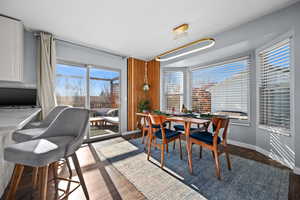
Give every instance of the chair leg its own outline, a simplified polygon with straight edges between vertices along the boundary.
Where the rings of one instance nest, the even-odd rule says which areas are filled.
[[[169,153],[168,144],[167,142],[166,147],[166,152]]]
[[[142,126],[142,144],[144,144],[145,136],[145,130]]]
[[[84,192],[86,199],[89,200],[89,195],[87,189],[82,173],[78,159],[76,154],[75,152],[72,156],[73,164],[74,162],[75,169],[79,178],[80,182]]]
[[[71,179],[73,177],[72,170],[69,159],[67,156],[65,159],[66,163],[69,173],[69,179]]]
[[[188,147],[188,158],[189,166],[190,174],[193,174],[192,159],[192,142],[189,142],[187,143]]]
[[[16,199],[15,198],[15,197],[19,182],[20,182],[23,172],[24,168],[24,166],[19,164],[16,164],[14,169],[13,173],[9,187],[8,194],[7,192],[6,200]]]
[[[55,199],[57,199],[58,195],[58,178],[57,167],[57,163],[55,162],[51,164],[51,167],[53,175],[54,180],[55,192]]]
[[[215,160],[216,168],[216,174],[218,179],[220,180],[221,179],[220,170],[220,165],[219,158],[217,150],[215,150],[213,151]]]
[[[149,136],[148,147],[148,149],[147,160],[151,159],[150,158],[151,152],[152,138],[153,137]]]
[[[175,151],[176,140],[174,140],[173,145],[173,151]]]
[[[181,142],[181,138],[179,136],[179,145],[180,157],[181,161],[182,159],[182,149]],[[175,145],[175,140],[174,143]]]
[[[164,144],[161,144],[161,168],[165,167],[164,166],[164,152],[165,154],[164,149]]]
[[[32,178],[32,188],[35,190],[37,188],[38,176],[38,167],[33,167]]]
[[[214,151],[211,151],[213,159],[215,159],[215,156]]]
[[[202,146],[198,146],[200,147],[199,152],[199,159],[202,159],[202,150],[203,150]]]
[[[224,151],[226,156],[227,162],[228,170],[231,170],[231,163],[228,151],[227,146],[224,146]]]
[[[46,200],[47,196],[47,191],[48,175],[48,168],[49,168],[47,164],[46,166],[44,166],[40,168],[41,172],[41,179],[40,194],[40,199],[42,200]]]

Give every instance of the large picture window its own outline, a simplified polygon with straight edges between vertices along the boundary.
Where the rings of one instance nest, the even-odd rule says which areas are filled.
[[[221,63],[195,69],[191,72],[192,84],[192,108],[194,112],[203,113],[210,113],[223,115],[227,115],[233,118],[244,120],[248,120],[248,108],[249,86],[249,57],[245,57],[236,59]]]
[[[258,88],[259,96],[259,124],[268,127],[273,128],[277,128],[290,130],[290,118],[290,72],[291,56],[290,39],[286,39],[273,45],[270,47],[263,50],[258,53],[259,63],[259,79],[260,79]]]
[[[164,106],[165,110],[170,111],[175,110],[173,111],[179,112],[183,103],[184,87],[184,73],[181,71],[166,71],[163,73],[164,87],[163,93],[164,97]]]

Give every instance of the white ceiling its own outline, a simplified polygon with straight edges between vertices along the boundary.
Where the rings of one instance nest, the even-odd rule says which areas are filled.
[[[155,56],[165,51],[179,46],[197,39],[215,34],[247,22],[287,6],[297,0],[147,0],[75,0],[0,0],[0,13],[17,18],[22,20],[27,28],[51,32],[61,38],[128,56],[144,59],[151,59]],[[171,31],[174,27],[183,23],[188,23],[190,27],[188,36],[178,40],[174,40]]]

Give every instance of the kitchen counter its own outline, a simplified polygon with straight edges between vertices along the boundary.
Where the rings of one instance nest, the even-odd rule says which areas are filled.
[[[13,109],[1,109],[0,107],[0,199],[4,191],[8,184],[13,171],[14,164],[4,161],[3,154],[4,148],[8,145],[14,143],[12,139],[12,134],[15,130],[23,128],[26,124],[32,120],[38,115],[41,110],[40,108],[35,108]]]

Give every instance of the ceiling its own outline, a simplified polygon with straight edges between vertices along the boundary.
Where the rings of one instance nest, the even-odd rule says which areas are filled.
[[[213,35],[232,28],[287,6],[297,0],[222,0],[150,0],[146,1],[140,0],[131,0],[127,1],[121,0],[51,0],[46,1],[36,0],[0,0],[0,13],[17,18],[22,20],[27,28],[50,32],[60,38],[116,53],[124,55],[148,60],[161,53],[197,39]],[[187,37],[175,40],[171,32],[173,28],[183,23],[188,23],[190,26],[189,33]]]

